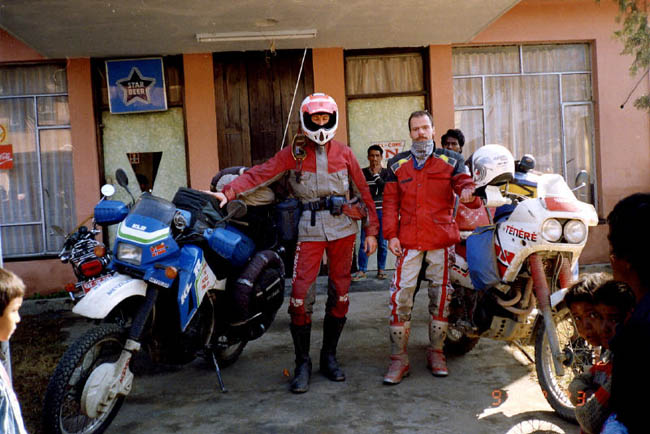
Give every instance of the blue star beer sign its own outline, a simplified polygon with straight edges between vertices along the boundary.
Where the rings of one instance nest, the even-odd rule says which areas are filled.
[[[111,60],[106,61],[107,81],[109,97],[109,104],[111,113],[116,114],[167,110],[167,105],[164,78],[162,58],[146,58],[144,59],[133,59]]]

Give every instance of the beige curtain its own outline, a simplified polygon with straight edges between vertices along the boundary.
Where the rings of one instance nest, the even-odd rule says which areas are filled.
[[[453,49],[455,121],[456,127],[461,129],[467,138],[464,153],[467,158],[476,148],[489,143],[497,143],[509,147],[516,159],[529,152],[536,158],[536,170],[562,174],[571,185],[577,173],[583,169],[595,176],[593,161],[593,118],[590,49],[589,44],[569,44],[563,45],[549,44],[529,46],[462,47]],[[583,199],[592,200],[592,196],[589,192]]]
[[[13,168],[0,171],[0,225],[2,232],[2,252],[5,257],[39,255],[58,252],[64,239],[51,230],[53,224],[68,232],[75,226],[75,211],[72,160],[72,147],[70,135],[67,95],[67,83],[64,65],[0,67],[0,123],[8,130],[4,144],[11,144],[13,149]]]
[[[417,53],[405,53],[392,55],[370,56],[356,56],[346,58],[346,91],[348,96],[355,95],[363,95],[389,93],[414,92],[422,91],[424,89],[422,56]]]

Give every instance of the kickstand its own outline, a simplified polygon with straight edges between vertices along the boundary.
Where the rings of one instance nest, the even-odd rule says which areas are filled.
[[[215,369],[216,373],[218,379],[219,387],[222,393],[226,393],[227,391],[223,381],[219,365],[213,351],[210,351]]]
[[[511,341],[524,355],[532,364],[535,364],[535,360],[534,359],[527,351],[523,346],[518,340]]]

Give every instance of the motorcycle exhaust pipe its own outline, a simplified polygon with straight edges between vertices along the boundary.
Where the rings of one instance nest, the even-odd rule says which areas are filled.
[[[534,253],[528,257],[529,264],[533,279],[534,291],[536,295],[539,307],[542,313],[546,332],[556,373],[559,377],[564,375],[564,368],[563,366],[564,356],[560,349],[557,333],[551,309],[550,298],[550,293],[541,257]]]

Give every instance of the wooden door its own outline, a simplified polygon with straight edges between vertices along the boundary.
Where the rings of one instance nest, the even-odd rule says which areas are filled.
[[[282,140],[303,55],[303,50],[287,50],[274,52],[214,53],[214,64],[219,161],[221,168],[240,165],[249,166],[266,161],[281,148]],[[308,52],[304,63],[303,70],[296,94],[286,142],[290,141],[293,134],[299,130],[299,107],[302,100],[309,94],[313,93],[313,73],[311,52]]]

